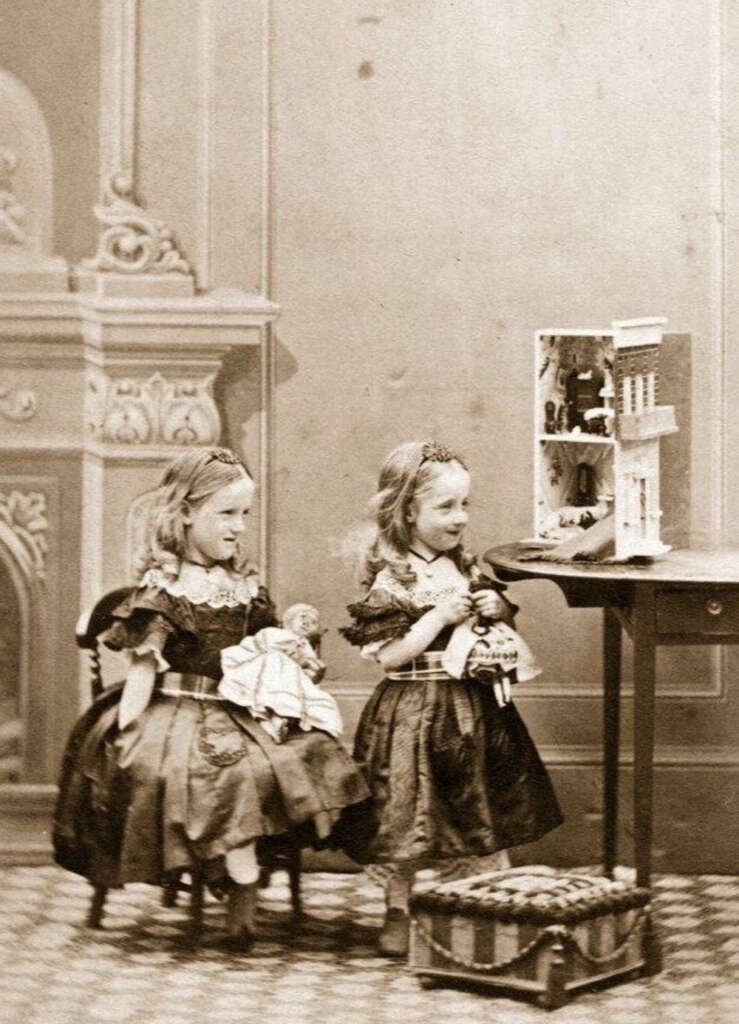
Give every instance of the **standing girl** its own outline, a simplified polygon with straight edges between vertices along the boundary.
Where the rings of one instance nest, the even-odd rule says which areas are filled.
[[[342,632],[367,657],[377,660],[386,674],[362,712],[355,742],[355,758],[364,767],[373,796],[369,821],[357,820],[346,846],[359,861],[391,864],[386,894],[388,909],[379,945],[388,955],[404,955],[408,942],[407,899],[415,870],[445,857],[480,856],[537,839],[563,821],[547,772],[510,697],[510,683],[538,674],[529,649],[509,624],[514,608],[500,595],[501,585],[484,579],[462,545],[471,479],[461,458],[437,443],[409,442],[396,448],[384,462],[373,507],[376,532],[362,565],[368,590],[363,602],[348,607],[355,624]]]
[[[130,664],[125,683],[107,689],[76,725],[65,753],[54,829],[55,857],[61,865],[90,879],[97,886],[114,886],[133,881],[161,884],[169,875],[197,867],[217,894],[228,894],[228,930],[235,944],[248,947],[254,937],[257,872],[255,840],[290,832],[307,845],[325,840],[343,808],[367,798],[367,788],[354,763],[335,738],[322,731],[293,731],[279,743],[245,710],[218,694],[222,649],[277,623],[273,605],[240,550],[255,485],[241,462],[230,450],[214,449],[185,452],[167,468],[151,508],[146,542],[140,558],[138,583],[113,611],[110,627],[98,638],[112,649],[126,651]]]

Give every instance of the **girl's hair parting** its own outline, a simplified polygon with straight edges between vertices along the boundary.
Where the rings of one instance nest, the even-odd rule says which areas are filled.
[[[149,568],[159,568],[172,577],[178,576],[181,561],[185,554],[186,540],[184,517],[189,511],[195,509],[220,489],[244,477],[252,478],[244,462],[234,452],[225,448],[216,447],[208,449],[195,449],[186,451],[173,460],[166,468],[149,508],[143,546],[137,554],[134,569],[139,580]],[[246,557],[240,552],[233,560],[233,569],[244,569]]]
[[[438,474],[440,466],[453,462],[467,470],[466,463],[460,455],[445,446],[433,441],[411,441],[396,447],[386,458],[380,472],[377,491],[371,502],[370,512],[375,528],[360,560],[361,581],[368,586],[380,570],[387,567],[400,582],[411,583],[416,580],[416,573],[411,569],[407,556],[411,541],[411,525],[408,519],[408,513],[413,498],[423,492]],[[463,571],[467,571],[474,562],[474,558],[468,554],[461,544],[448,553]]]

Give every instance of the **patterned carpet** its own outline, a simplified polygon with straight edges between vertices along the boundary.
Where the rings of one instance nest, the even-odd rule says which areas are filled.
[[[419,1024],[455,1020],[463,1024],[542,1024],[735,1024],[739,1019],[739,876],[663,876],[655,882],[655,906],[666,966],[662,974],[587,993],[553,1013],[481,992],[444,987],[425,992],[403,964],[379,957],[375,944],[383,910],[380,889],[363,875],[305,874],[302,879],[307,918],[297,927],[290,920],[288,891],[284,876],[278,873],[260,899],[260,940],[248,956],[231,954],[223,947],[222,906],[208,902],[203,947],[193,954],[180,942],[186,917],[185,907],[162,908],[157,889],[135,885],[109,896],[104,931],[89,931],[82,926],[90,895],[86,882],[55,867],[15,867],[0,870],[0,1021],[4,1024],[327,1024]]]

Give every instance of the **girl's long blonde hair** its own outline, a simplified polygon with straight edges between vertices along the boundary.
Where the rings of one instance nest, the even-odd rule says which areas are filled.
[[[184,517],[188,511],[194,510],[221,488],[245,476],[252,479],[244,463],[228,448],[212,448],[186,451],[171,462],[165,471],[149,508],[144,542],[136,557],[134,567],[137,580],[149,569],[157,567],[173,578],[177,577],[186,549],[186,532]],[[237,572],[242,572],[248,563],[246,555],[240,552],[231,559],[230,566]]]
[[[408,514],[413,499],[431,483],[442,465],[454,462],[466,470],[467,466],[460,455],[435,442],[410,441],[400,445],[387,456],[380,472],[377,491],[370,503],[371,530],[360,556],[360,577],[362,584],[369,587],[380,569],[386,568],[402,583],[414,583],[417,575],[411,567],[408,558],[412,532]],[[465,575],[474,563],[474,558],[460,544],[448,553]]]

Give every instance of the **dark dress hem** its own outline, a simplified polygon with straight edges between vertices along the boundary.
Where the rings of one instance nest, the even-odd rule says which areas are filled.
[[[227,703],[157,695],[158,681],[150,704],[123,735],[118,731],[117,712],[122,683],[107,689],[81,717],[69,738],[62,766],[53,835],[56,862],[100,885],[117,886],[133,880],[157,884],[170,873],[189,868],[194,860],[217,874],[228,851],[263,837],[287,836],[301,845],[327,844],[326,833],[345,808],[366,802],[369,792],[360,771],[339,741],[319,731],[295,733],[282,744],[275,743],[245,709]],[[134,649],[149,641],[158,645],[171,670],[220,678],[220,650],[277,621],[272,604],[263,588],[248,606],[212,608],[143,587],[133,592],[113,613],[115,621],[102,638],[111,648]]]
[[[362,714],[355,739],[354,757],[363,769],[373,796],[370,811],[357,816],[351,807],[344,813],[345,851],[360,864],[392,863],[488,855],[535,841],[563,823],[563,817],[547,771],[514,704],[498,707],[492,687],[473,679],[399,682],[385,678],[373,692]]]

